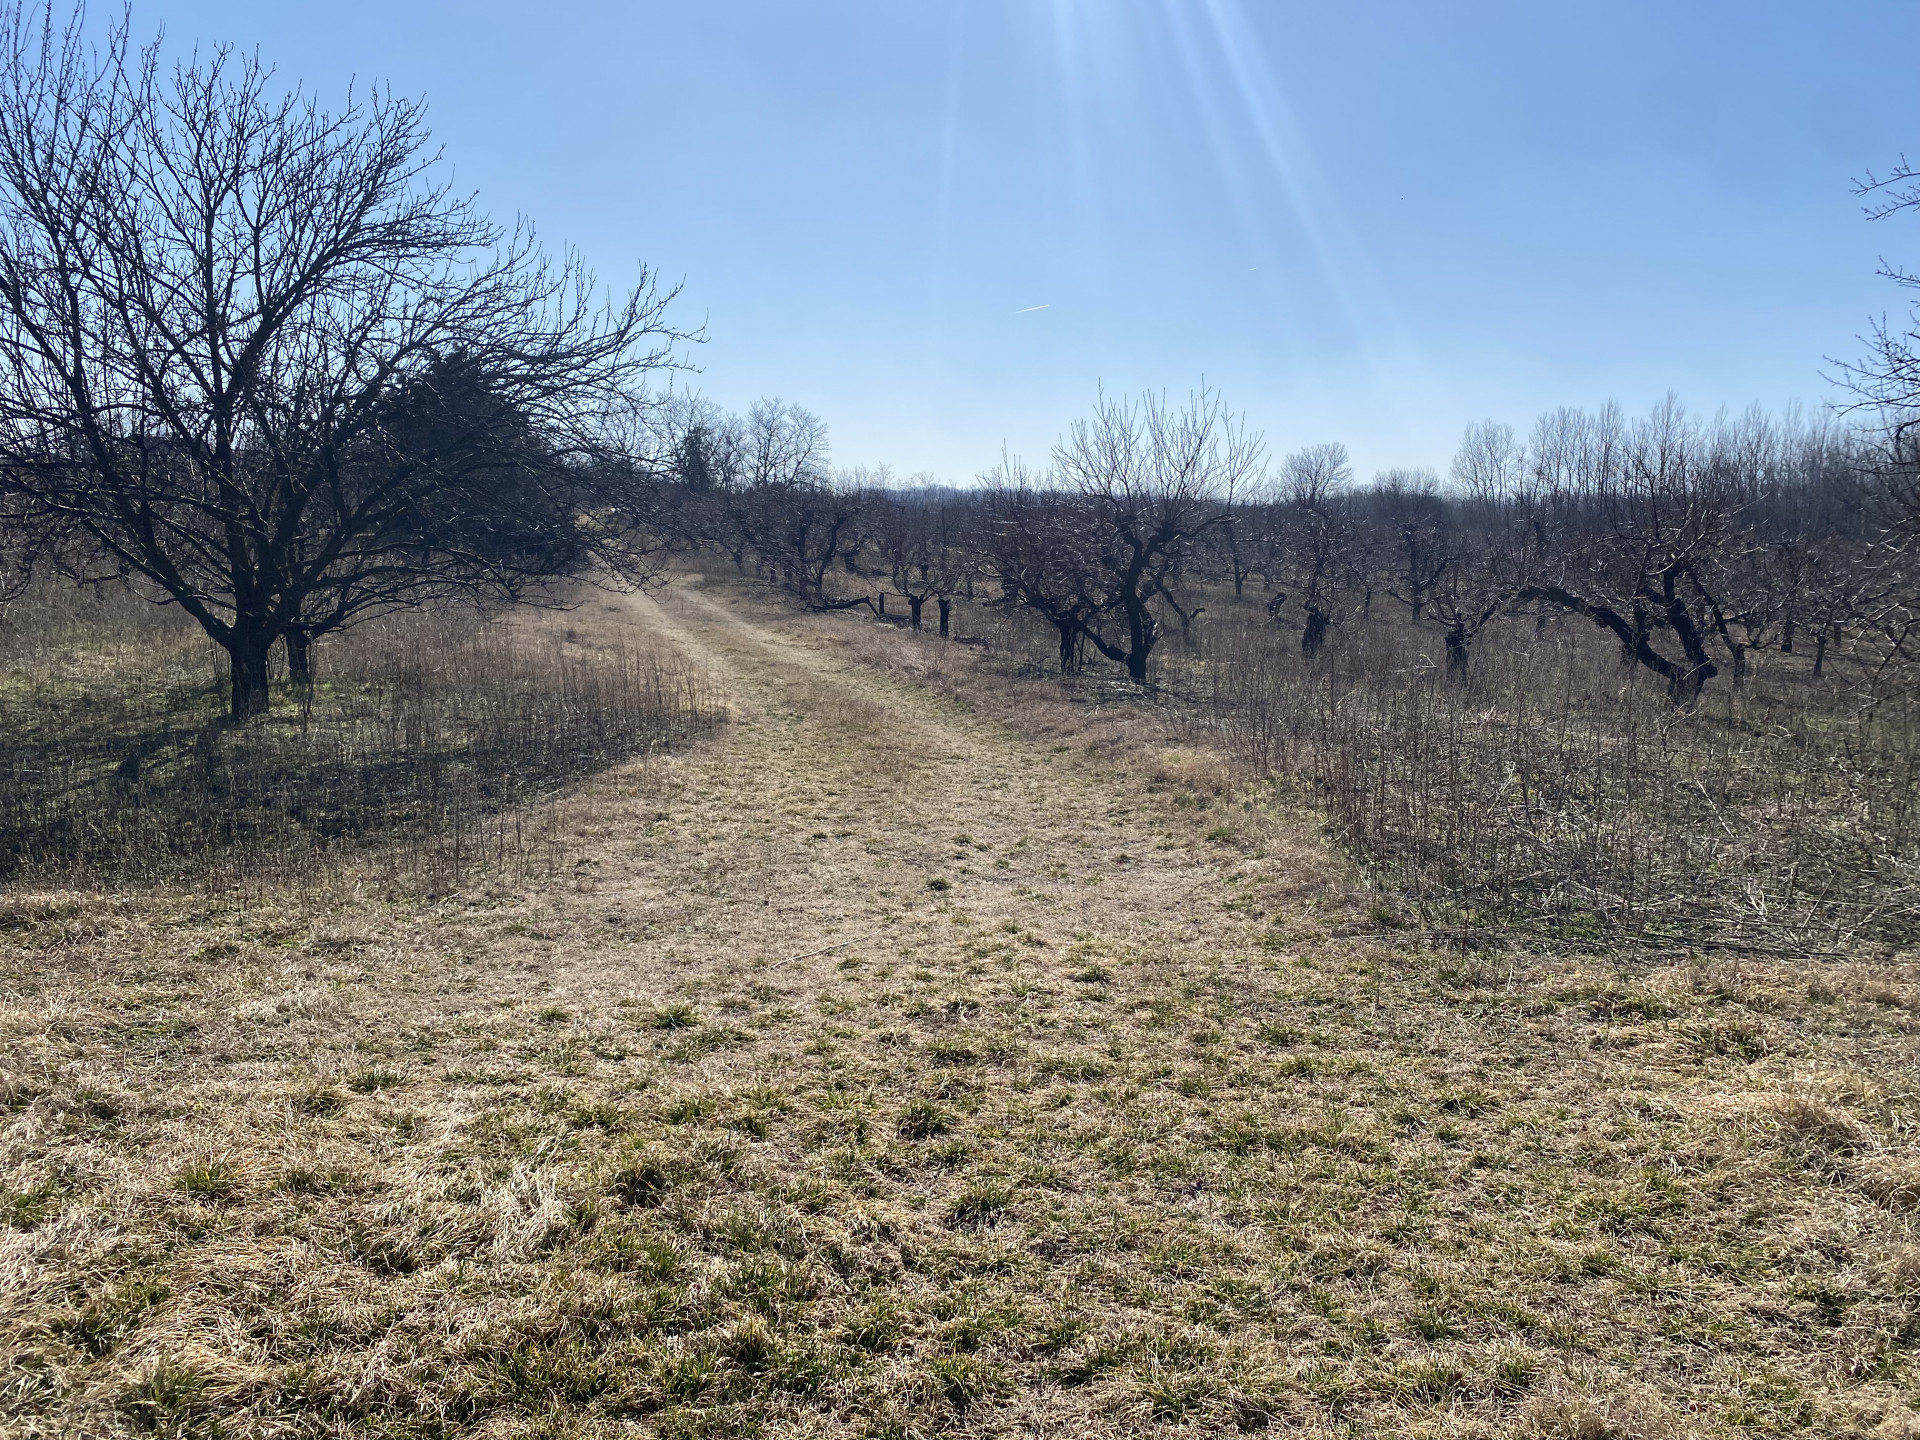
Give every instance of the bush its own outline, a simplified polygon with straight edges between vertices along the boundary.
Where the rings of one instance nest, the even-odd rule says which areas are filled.
[[[1449,911],[1544,921],[1569,937],[1635,935],[1695,942],[1837,947],[1858,938],[1903,943],[1920,934],[1920,839],[1915,717],[1900,703],[1862,711],[1842,692],[1812,679],[1805,656],[1763,655],[1743,687],[1726,686],[1684,711],[1600,640],[1569,623],[1511,620],[1482,636],[1467,685],[1446,678],[1439,631],[1385,618],[1349,623],[1315,662],[1302,659],[1294,636],[1226,603],[1194,654],[1167,676],[1258,773],[1300,786],[1324,808],[1338,835],[1414,900]]]

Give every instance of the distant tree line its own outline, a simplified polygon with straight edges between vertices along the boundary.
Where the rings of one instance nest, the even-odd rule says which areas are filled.
[[[18,3],[0,6],[0,599],[45,565],[84,582],[120,582],[190,615],[229,656],[231,717],[262,714],[276,645],[296,685],[312,684],[314,641],[373,615],[444,599],[557,602],[581,576],[647,580],[670,550],[710,553],[818,611],[861,607],[949,635],[960,597],[1029,613],[1052,630],[1063,672],[1103,659],[1144,685],[1169,634],[1189,639],[1209,604],[1257,604],[1309,663],[1383,605],[1441,635],[1447,674],[1464,681],[1481,636],[1499,618],[1559,615],[1592,625],[1685,705],[1721,676],[1739,685],[1756,650],[1805,653],[1818,673],[1843,654],[1879,693],[1920,673],[1920,320],[1877,326],[1861,361],[1841,368],[1854,406],[1842,417],[1693,418],[1672,401],[1635,420],[1615,408],[1550,413],[1524,435],[1490,422],[1469,429],[1448,474],[1395,469],[1358,484],[1344,447],[1329,442],[1275,457],[1217,397],[1102,399],[1036,470],[1011,456],[967,490],[831,465],[825,425],[798,405],[768,400],[737,416],[698,398],[649,394],[681,340],[649,275],[609,302],[571,255],[552,261],[524,229],[503,232],[447,186],[417,107],[376,90],[332,111],[224,50],[168,68],[120,23],[99,47]],[[1860,187],[1877,217],[1920,209],[1920,175],[1905,165]]]
[[[1906,682],[1916,654],[1914,545],[1920,526],[1909,421],[1848,424],[1835,417],[1746,415],[1698,421],[1671,399],[1637,420],[1614,407],[1543,415],[1526,436],[1491,421],[1468,429],[1448,474],[1393,469],[1359,485],[1342,445],[1311,445],[1271,463],[1260,442],[1209,393],[1186,402],[1104,400],[1065,435],[1043,471],[1009,458],[968,491],[830,467],[824,426],[798,407],[770,400],[739,417],[690,399],[669,415],[668,513],[678,545],[713,552],[815,611],[860,607],[923,627],[930,603],[945,636],[956,596],[1031,612],[1054,630],[1063,672],[1100,656],[1144,683],[1156,648],[1227,596],[1254,605],[1312,661],[1352,622],[1390,605],[1439,634],[1449,676],[1464,681],[1481,634],[1499,617],[1564,615],[1592,625],[1685,705],[1719,676],[1741,684],[1756,650],[1806,654],[1818,674],[1843,650],[1877,687]]]
[[[1181,404],[1104,399],[1063,437],[1043,470],[1008,457],[971,490],[830,467],[824,426],[797,406],[766,401],[740,417],[691,399],[666,412],[665,476],[675,544],[715,551],[816,611],[864,606],[881,615],[896,597],[916,630],[930,601],[946,636],[955,596],[1031,613],[1055,631],[1062,672],[1101,656],[1141,683],[1167,634],[1188,637],[1213,596],[1256,601],[1310,662],[1335,642],[1341,627],[1388,604],[1440,634],[1447,676],[1464,682],[1480,638],[1497,619],[1561,616],[1591,625],[1685,706],[1717,679],[1741,685],[1758,650],[1806,655],[1817,677],[1843,656],[1872,696],[1920,682],[1920,305],[1903,320],[1875,325],[1863,359],[1838,365],[1845,401],[1828,413],[1695,418],[1671,398],[1637,420],[1613,406],[1545,414],[1525,436],[1492,421],[1469,427],[1445,477],[1426,469],[1389,470],[1360,485],[1341,444],[1313,444],[1272,461],[1261,442],[1209,392]],[[1920,171],[1905,163],[1858,186],[1874,220],[1920,211]],[[1889,267],[1896,284],[1920,289],[1920,275]]]

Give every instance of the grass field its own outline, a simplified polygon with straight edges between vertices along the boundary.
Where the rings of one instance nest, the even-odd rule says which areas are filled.
[[[1920,1435],[1920,964],[1910,953],[1758,962],[1683,951],[1637,956],[1435,944],[1354,876],[1306,817],[1171,721],[1120,705],[1069,704],[1049,681],[1011,681],[974,653],[848,618],[797,619],[690,580],[591,622],[674,644],[729,698],[731,722],[703,742],[606,770],[559,803],[556,870],[410,898],[347,867],[317,889],[8,892],[1,901],[0,1412],[17,1435],[1060,1435],[1162,1432],[1542,1436]]]

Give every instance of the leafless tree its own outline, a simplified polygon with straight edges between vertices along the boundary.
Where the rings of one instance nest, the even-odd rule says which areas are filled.
[[[1268,600],[1268,613],[1278,620],[1289,597],[1297,599],[1303,614],[1301,648],[1304,656],[1314,658],[1324,647],[1332,620],[1339,582],[1352,550],[1354,528],[1344,500],[1352,475],[1345,445],[1329,443],[1305,447],[1286,456],[1280,470],[1280,491],[1283,501],[1280,583],[1286,587]]]
[[[1860,638],[1869,696],[1879,698],[1891,693],[1911,692],[1920,681],[1920,418],[1913,422],[1899,421],[1883,427],[1878,435],[1873,467],[1879,537],[1848,578],[1854,583],[1847,612]]]
[[[1380,586],[1404,605],[1415,624],[1427,615],[1429,597],[1458,560],[1452,548],[1451,513],[1439,494],[1438,476],[1424,468],[1395,468],[1380,473],[1364,496],[1366,537],[1379,552],[1370,569],[1377,569]]]
[[[931,600],[937,605],[939,636],[950,637],[952,605],[971,576],[974,561],[969,522],[973,508],[924,478],[906,491],[875,496],[870,506],[875,513],[872,542],[879,556],[881,568],[897,593],[907,600],[911,629],[921,630],[924,607]]]
[[[660,530],[682,554],[714,549],[724,554],[744,576],[753,553],[750,537],[740,521],[741,496],[746,487],[746,432],[743,418],[696,394],[681,392],[666,395],[654,408],[650,446],[664,482],[655,512]]]
[[[501,232],[441,179],[419,107],[378,91],[352,96],[338,113],[277,84],[261,63],[221,51],[165,70],[154,47],[135,49],[124,20],[99,48],[14,4],[0,11],[0,482],[30,529],[66,531],[74,570],[85,580],[119,578],[191,615],[229,654],[235,719],[266,708],[269,648],[284,635],[296,643],[372,614],[448,594],[541,598],[555,578],[596,562],[636,574],[648,564],[646,470],[622,461],[641,381],[669,362],[676,336],[663,319],[668,299],[644,274],[627,297],[605,304],[576,260],[547,261],[527,231]]]
[[[1719,669],[1709,650],[1714,608],[1722,600],[1725,555],[1740,522],[1745,498],[1715,445],[1671,398],[1640,423],[1629,425],[1612,405],[1592,415],[1566,410],[1542,418],[1529,448],[1534,472],[1535,526],[1551,530],[1552,544],[1542,550],[1543,570],[1519,595],[1582,616],[1616,637],[1627,660],[1661,676],[1675,704],[1691,704]]]
[[[738,464],[730,485],[715,497],[711,538],[729,553],[741,570],[751,556],[764,577],[805,597],[806,558],[794,552],[793,510],[800,508],[802,525],[797,543],[811,544],[812,510],[805,498],[832,487],[827,429],[817,416],[797,405],[776,398],[757,401],[744,419],[731,421]],[[837,547],[827,553],[821,573],[837,553]]]
[[[1910,437],[1920,425],[1920,302],[1916,302],[1900,320],[1879,319],[1871,328],[1867,355],[1862,360],[1837,362],[1839,371],[1857,398],[1891,433],[1890,459],[1897,464],[1911,456],[1899,446],[1898,437]],[[1877,221],[1920,212],[1920,169],[1902,157],[1888,174],[1869,174],[1856,184],[1856,192],[1864,198],[1867,218]],[[1881,274],[1904,289],[1920,291],[1920,274],[1897,264],[1883,262]]]
[[[981,537],[982,561],[999,588],[998,604],[1030,609],[1055,629],[1061,673],[1071,672],[1079,667],[1086,627],[1097,618],[1105,601],[1106,577],[1097,557],[1098,535],[1090,508],[1076,495],[1064,491],[1010,455],[984,479],[985,511]]]
[[[42,547],[48,539],[36,535],[25,519],[17,499],[0,492],[0,616],[4,615],[4,607],[24,594],[32,580]]]
[[[1872,327],[1865,359],[1840,364],[1841,377],[1855,395],[1855,406],[1873,427],[1876,444],[1873,472],[1878,482],[1877,505],[1883,532],[1867,563],[1860,598],[1860,632],[1871,652],[1870,677],[1874,693],[1909,688],[1920,671],[1920,301],[1916,301],[1899,320],[1879,319]],[[1887,174],[1867,176],[1855,187],[1866,203],[1868,219],[1880,220],[1920,213],[1920,171],[1903,156]],[[1904,289],[1920,291],[1920,274],[1895,263],[1882,263],[1882,274]]]
[[[1451,561],[1425,592],[1425,612],[1441,623],[1449,678],[1462,684],[1466,681],[1473,647],[1483,629],[1503,613],[1518,593],[1541,573],[1540,549],[1547,538],[1531,500],[1526,451],[1509,426],[1488,420],[1468,427],[1452,465]]]
[[[827,476],[758,487],[747,494],[755,553],[769,581],[811,610],[828,611],[873,604],[865,592],[850,597],[836,594],[827,585],[836,562],[850,570],[864,542],[868,509],[862,476]]]
[[[780,489],[827,483],[831,478],[827,427],[815,414],[793,403],[774,398],[756,401],[746,418],[744,435],[740,443],[746,485],[753,489]]]
[[[1151,395],[1137,402],[1101,398],[1091,419],[1076,422],[1056,448],[1053,463],[1061,484],[1079,498],[1094,536],[1094,557],[1103,580],[1098,608],[1081,626],[1086,640],[1139,684],[1146,681],[1150,655],[1162,635],[1154,604],[1159,600],[1181,615],[1183,627],[1192,617],[1177,595],[1180,570],[1194,544],[1221,521],[1220,498],[1252,481],[1259,471],[1263,444],[1212,394],[1203,390],[1178,409]]]
[[[697,398],[680,402],[671,438],[668,463],[672,477],[691,494],[702,495],[733,492],[744,482],[747,471],[746,450],[747,439],[740,421],[711,402]]]
[[[850,598],[832,593],[826,583],[836,561],[843,563],[859,549],[866,508],[860,490],[831,481],[791,486],[758,493],[757,551],[773,583],[810,609],[828,611],[872,604],[865,592]]]
[[[1247,580],[1260,571],[1262,554],[1274,524],[1275,492],[1271,479],[1263,470],[1243,480],[1235,476],[1228,481],[1222,497],[1219,520],[1208,535],[1208,547],[1223,567],[1236,599],[1243,598]]]

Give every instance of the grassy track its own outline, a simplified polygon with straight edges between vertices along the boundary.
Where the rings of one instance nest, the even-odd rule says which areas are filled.
[[[690,584],[632,613],[697,658],[733,699],[734,723],[698,748],[603,774],[566,805],[567,865],[550,884],[399,904],[346,888],[233,911],[188,896],[15,895],[0,903],[1,1120],[0,1413],[18,1434],[439,1435],[1071,1435],[1163,1430],[1462,1435],[1918,1434],[1920,966],[1667,958],[1659,966],[1425,947],[1362,893],[1297,816],[1237,790],[1223,763],[1138,712],[1081,708],[995,677],[967,654],[849,620],[794,621]]]

